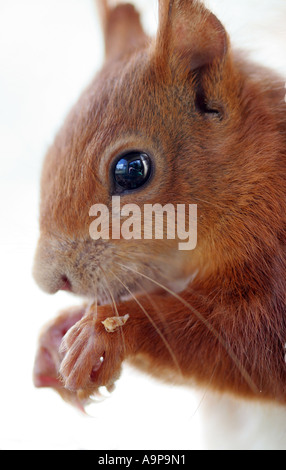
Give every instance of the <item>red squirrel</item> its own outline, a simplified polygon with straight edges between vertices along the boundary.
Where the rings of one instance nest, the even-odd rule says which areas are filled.
[[[36,386],[52,386],[66,399],[80,406],[102,386],[112,389],[125,359],[160,378],[181,382],[192,382],[246,398],[286,403],[286,183],[286,125],[285,82],[270,70],[249,62],[242,54],[232,50],[230,39],[222,24],[199,0],[159,0],[159,22],[156,38],[149,38],[142,28],[139,15],[131,4],[120,4],[112,8],[106,0],[99,0],[106,54],[104,65],[72,110],[48,152],[44,163],[41,186],[40,226],[41,234],[35,260],[34,277],[44,291],[53,294],[63,289],[86,298],[89,304],[63,312],[43,330],[35,363],[34,378]],[[97,202],[111,209],[113,195],[120,195],[123,204],[197,204],[197,247],[190,251],[179,251],[176,239],[145,240],[116,238],[93,240],[90,235],[90,208]],[[130,184],[125,175],[119,177],[118,164],[123,157],[129,162],[134,153],[145,172]],[[112,332],[106,330],[104,322],[111,317],[129,318],[124,325]]]

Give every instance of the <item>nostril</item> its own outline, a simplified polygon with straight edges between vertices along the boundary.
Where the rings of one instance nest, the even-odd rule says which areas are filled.
[[[43,291],[49,294],[55,294],[59,291],[73,292],[75,289],[73,277],[70,273],[67,254],[69,253],[67,249],[60,244],[59,248],[56,240],[47,238],[44,234],[39,241],[35,257],[33,271],[33,275],[36,282]]]
[[[63,275],[61,279],[61,284],[62,282],[61,286],[59,290],[67,291],[70,292],[72,291],[72,287],[71,283],[68,278],[67,276]]]

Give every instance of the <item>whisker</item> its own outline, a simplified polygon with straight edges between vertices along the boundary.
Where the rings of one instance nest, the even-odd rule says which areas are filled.
[[[205,388],[201,398],[196,408],[193,413],[192,417],[194,417],[201,407],[203,402],[205,399],[207,395],[207,394],[211,389],[211,384],[216,371],[218,367],[218,364],[216,364],[214,368],[210,378]]]
[[[130,260],[133,264],[135,261],[144,262],[144,264],[150,260],[154,264],[154,259],[159,265],[165,264],[168,269],[170,266],[170,257],[165,256],[164,258],[156,255],[151,256],[146,253],[133,253]],[[194,274],[189,276],[189,283],[184,285],[182,290],[187,293],[196,293],[195,288],[191,285],[196,281],[199,271],[198,269]],[[220,286],[216,286],[207,296],[201,292],[199,294],[201,298],[209,300],[213,295],[212,301],[214,302],[215,298],[222,294],[222,290]],[[121,261],[121,258],[115,254],[114,257],[114,261],[116,264],[116,259]],[[147,292],[138,282],[137,284],[139,287],[139,292],[143,290]],[[159,270],[156,265],[158,274],[163,274]],[[165,268],[163,275],[167,272]]]
[[[92,306],[95,306],[95,315],[93,312],[92,319],[92,324],[94,328],[97,320],[98,312],[98,302],[97,289],[95,289],[94,297],[94,301],[93,302],[86,311],[85,314],[85,316],[88,316],[90,314],[90,310]]]
[[[105,273],[102,267],[100,267],[100,269],[103,275],[105,283],[111,298],[115,311],[117,317],[119,317],[120,316],[118,310],[116,302],[114,296],[110,287]],[[125,354],[126,354],[126,345],[123,328],[124,327],[120,326],[120,331]]]
[[[173,334],[173,332],[170,325],[165,321],[164,316],[158,306],[154,301],[150,294],[151,293],[148,293],[146,289],[139,284],[139,281],[135,281],[135,283],[139,288],[139,293],[140,291],[144,293],[144,297],[148,297],[147,298],[149,302],[152,306],[160,318],[165,327],[168,331],[166,332],[170,333],[170,331],[172,336]]]
[[[181,376],[182,374],[183,376],[181,369],[173,351],[165,337],[152,318],[145,309],[140,302],[132,292],[115,273],[111,271],[112,273],[116,278],[122,285],[135,301],[139,306],[158,334],[164,343],[167,349],[168,350],[173,361]]]
[[[227,352],[232,360],[251,389],[255,394],[259,394],[260,392],[258,388],[253,381],[248,373],[245,369],[239,362],[237,357],[227,343],[222,337],[218,331],[205,319],[203,315],[184,299],[179,295],[174,292],[170,289],[146,275],[134,269],[124,265],[121,263],[115,262],[124,269],[132,272],[141,276],[161,288],[174,297],[180,302],[188,308],[206,327],[217,339]]]
[[[210,205],[214,207],[225,211],[226,209],[229,212],[228,208],[224,207],[226,206],[218,205],[220,204],[210,202],[200,198],[196,197],[197,200],[206,204]],[[233,211],[230,212],[233,213]]]

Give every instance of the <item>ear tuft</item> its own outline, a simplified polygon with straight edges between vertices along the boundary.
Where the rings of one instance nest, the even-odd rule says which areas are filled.
[[[109,6],[108,0],[97,0],[99,11],[102,21],[105,43],[106,59],[113,59],[122,55],[132,50],[145,46],[148,42],[148,38],[142,27],[139,14],[133,5],[129,4],[119,4],[113,7]]]
[[[215,61],[223,59],[227,52],[228,48],[228,37],[224,28],[220,22],[200,1],[194,0],[159,0],[159,27],[157,36],[156,51],[157,57],[169,60],[176,57],[183,61],[187,61],[189,70],[195,70],[210,65]]]

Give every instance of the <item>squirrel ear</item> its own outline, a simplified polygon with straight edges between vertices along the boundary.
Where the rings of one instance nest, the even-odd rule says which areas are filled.
[[[100,15],[104,34],[106,59],[113,59],[133,49],[139,48],[146,44],[148,39],[142,27],[139,14],[132,4],[120,4],[114,7],[110,7],[108,0],[96,0]]]
[[[159,26],[156,44],[156,53],[158,58],[169,62],[175,57],[188,62],[188,70],[195,70],[211,64],[215,61],[223,59],[227,52],[228,48],[228,37],[224,28],[218,19],[198,0],[159,0]]]

